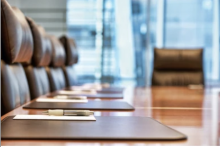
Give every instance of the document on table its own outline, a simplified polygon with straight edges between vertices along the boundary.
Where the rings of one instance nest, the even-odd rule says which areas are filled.
[[[35,101],[38,102],[65,102],[80,103],[86,103],[89,101],[86,99],[78,99],[80,100],[76,99],[64,99],[50,98],[39,98]]]
[[[188,85],[188,88],[191,89],[203,89],[205,87],[202,85],[195,85],[192,84]]]
[[[86,90],[78,91],[70,91],[62,90],[57,93],[62,94],[68,94],[66,95],[71,94],[69,95],[74,94],[97,94],[96,91],[91,91],[93,90],[89,91],[91,90],[87,91]]]
[[[45,115],[16,115],[13,119],[17,120],[22,119],[31,120],[35,119],[33,120],[87,120],[85,121],[90,120],[94,121],[97,119],[93,116],[95,115],[85,116],[61,116]]]
[[[102,88],[100,87],[95,86],[97,87],[92,86],[94,87],[88,86],[72,86],[72,88],[71,86],[72,90],[102,90]]]

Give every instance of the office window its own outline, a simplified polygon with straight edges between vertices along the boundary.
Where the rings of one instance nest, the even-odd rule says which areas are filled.
[[[146,72],[148,76],[146,77],[147,85],[151,85],[151,78],[153,66],[153,47],[182,48],[196,48],[200,47],[204,48],[204,58],[203,58],[205,78],[206,83],[219,82],[220,78],[220,65],[219,30],[219,0],[155,0],[147,0],[150,1],[151,15],[150,22],[147,22],[147,25],[150,25],[150,40],[147,44],[146,48],[149,49],[147,52]]]
[[[166,0],[165,7],[166,11],[165,16],[165,25],[164,32],[165,30],[164,46],[167,47],[190,48],[204,47],[204,66],[205,76],[206,80],[211,80],[218,79],[219,70],[215,70],[214,68],[218,68],[219,65],[215,66],[220,59],[213,59],[213,53],[214,55],[216,50],[214,47],[213,37],[215,37],[213,33],[213,23],[215,23],[213,12],[214,10],[214,0],[177,0],[179,1],[173,0]],[[216,57],[219,58],[219,56]]]
[[[151,77],[153,66],[153,49],[155,46],[160,47],[185,48],[191,48],[204,47],[204,68],[206,81],[218,81],[220,76],[219,67],[220,69],[219,58],[219,42],[216,43],[216,39],[220,35],[214,31],[215,24],[220,22],[215,18],[219,18],[219,7],[215,7],[216,0],[122,0],[118,1],[112,0],[67,0],[67,28],[68,34],[76,40],[80,53],[80,60],[79,64],[75,66],[78,75],[82,81],[93,80],[106,80],[113,83],[121,79],[133,79],[140,86],[151,84]],[[219,24],[218,29],[219,32]]]
[[[114,4],[114,0],[67,0],[67,24],[68,32],[69,36],[75,39],[80,54],[79,63],[75,67],[78,76],[79,82],[87,82],[101,80],[109,82],[113,82],[115,77],[117,76],[117,53],[115,47],[115,23]]]

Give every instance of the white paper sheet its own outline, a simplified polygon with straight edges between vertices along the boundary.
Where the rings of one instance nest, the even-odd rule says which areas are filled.
[[[12,119],[24,119],[31,120],[29,119],[33,120],[31,119],[40,120],[91,120],[95,121],[97,119],[93,116],[95,115],[85,116],[57,116],[41,115],[17,115]]]
[[[54,96],[53,98],[58,99],[67,99],[80,100],[87,100],[87,97],[85,96],[78,96],[64,95],[56,95],[58,96]]]
[[[99,87],[85,86],[87,85],[83,86],[74,86],[70,87],[73,89],[71,90],[103,90],[101,89],[103,88]]]
[[[59,94],[68,94],[66,95],[71,94],[69,95],[74,94],[96,94],[96,92],[94,91],[68,91],[63,90],[59,91]]]
[[[39,98],[35,101],[40,102],[65,102],[80,103],[86,103],[89,101],[86,99],[80,100],[68,99],[64,99],[50,98]]]
[[[188,85],[188,88],[191,89],[203,89],[205,87],[202,85]]]

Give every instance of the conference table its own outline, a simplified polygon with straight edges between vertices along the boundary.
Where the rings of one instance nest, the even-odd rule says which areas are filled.
[[[26,145],[31,146],[35,145],[40,146],[42,145],[47,146],[73,146],[78,145],[82,146],[87,145],[94,146],[103,145],[107,146],[110,145],[125,146],[130,145],[134,146],[155,145],[192,145],[220,145],[220,108],[219,110],[220,102],[220,87],[208,87],[201,89],[191,89],[188,87],[167,87],[161,86],[137,88],[129,86],[125,88],[124,95],[124,100],[131,104],[136,109],[133,111],[95,111],[94,116],[130,116],[147,117],[151,117],[160,122],[174,129],[187,135],[187,140],[173,141],[131,141],[109,140],[1,140],[1,146],[11,145],[22,146]],[[29,109],[23,109],[21,106],[17,108],[1,117],[1,120],[8,116],[19,114],[41,114],[43,110]],[[107,99],[110,101],[119,101],[117,100]],[[99,101],[101,99],[94,99]]]

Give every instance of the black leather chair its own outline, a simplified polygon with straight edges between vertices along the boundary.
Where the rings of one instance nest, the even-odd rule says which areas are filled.
[[[63,47],[59,40],[54,36],[50,36],[51,45],[52,49],[51,59],[50,66],[46,68],[47,73],[50,85],[50,88],[51,92],[56,91],[62,89],[66,87],[65,77],[63,71],[62,72],[62,67],[65,66],[65,61],[66,55]]]
[[[161,49],[155,48],[154,51],[154,67],[152,79],[152,85],[155,86],[187,86],[192,84],[193,85],[203,85],[204,83],[203,62],[203,49]]]
[[[1,66],[1,105],[2,115],[25,103],[30,100],[30,95],[27,81],[23,67],[20,63],[30,63],[31,58],[33,53],[33,41],[31,31],[27,22],[22,12],[18,9],[10,6],[6,0],[1,0],[1,49],[2,53]]]
[[[34,45],[34,53],[32,59],[32,63],[27,66],[25,66],[25,71],[28,81],[31,95],[31,99],[33,99],[45,94],[49,92],[50,92],[50,86],[47,74],[45,67],[49,65],[51,60],[51,56],[52,52],[50,39],[48,37],[45,31],[42,27],[38,25],[30,18],[26,17],[27,20],[32,32]]]
[[[74,63],[75,65],[78,61],[78,53],[75,42],[74,41],[74,40],[64,35],[65,36],[60,37],[60,41],[64,47],[66,53],[66,57],[65,66],[63,66],[63,70],[65,77],[66,83],[66,87],[70,87],[75,85],[77,84],[77,80],[76,75],[74,69]]]

